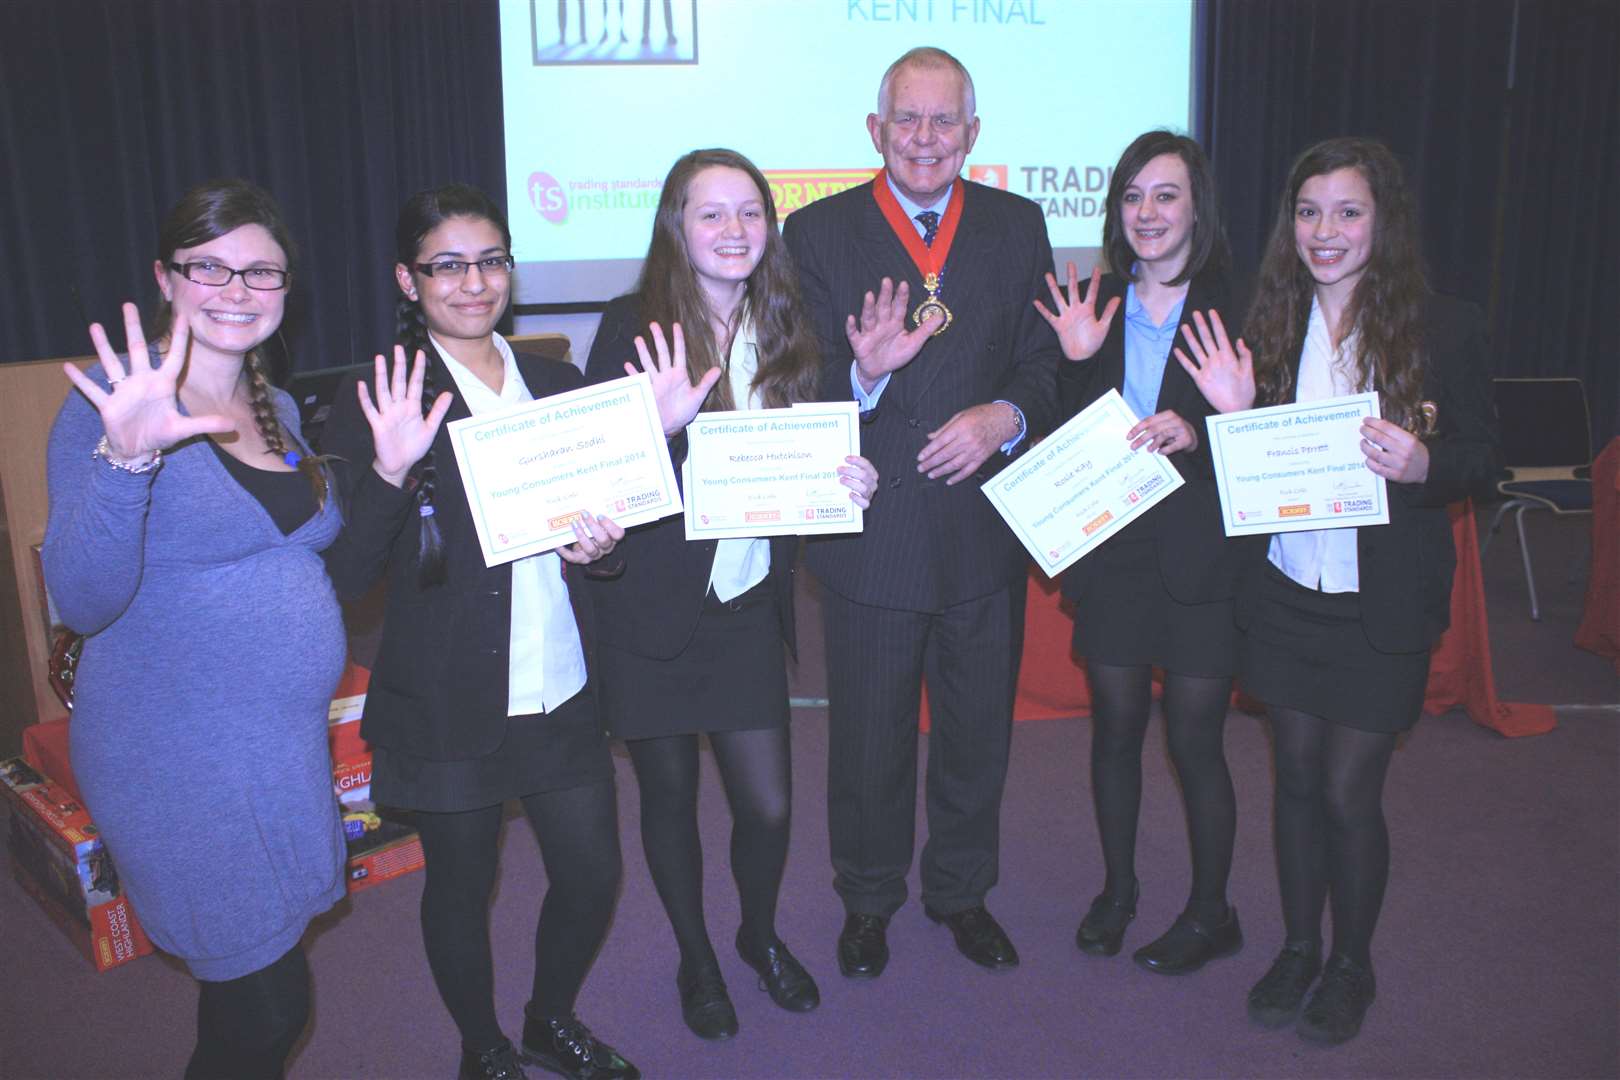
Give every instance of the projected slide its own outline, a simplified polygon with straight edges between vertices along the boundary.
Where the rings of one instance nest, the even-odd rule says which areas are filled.
[[[502,57],[509,204],[522,303],[604,300],[629,288],[646,248],[661,180],[676,157],[693,148],[724,145],[749,155],[765,172],[784,216],[820,197],[865,182],[882,163],[865,130],[883,69],[906,49],[925,44],[946,48],[974,74],[982,133],[967,163],[967,178],[1027,196],[1042,204],[1054,248],[1070,251],[1098,246],[1108,171],[1129,139],[1153,126],[1189,129],[1193,0],[502,0]]]

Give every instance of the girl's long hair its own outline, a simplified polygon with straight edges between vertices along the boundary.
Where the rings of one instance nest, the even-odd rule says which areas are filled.
[[[509,253],[512,238],[504,211],[481,190],[466,184],[451,184],[412,195],[401,208],[396,223],[396,261],[410,269],[414,277],[422,243],[433,230],[450,218],[465,218],[487,221],[498,230]],[[431,445],[415,469],[415,495],[419,517],[418,584],[424,588],[445,582],[446,564],[443,536],[436,519],[435,503],[437,468],[435,452]],[[427,358],[422,401],[428,409],[441,391],[433,376],[434,347],[429,339],[426,317],[419,301],[402,292],[396,306],[396,341],[405,348],[408,363],[420,352]]]
[[[1428,291],[1421,259],[1415,209],[1398,161],[1382,141],[1348,136],[1319,143],[1304,151],[1293,164],[1264,255],[1243,332],[1254,354],[1258,404],[1276,404],[1293,398],[1298,355],[1307,329],[1315,282],[1296,250],[1294,223],[1299,191],[1308,179],[1350,167],[1358,170],[1372,191],[1374,215],[1372,253],[1344,314],[1342,337],[1357,333],[1352,373],[1357,387],[1368,386],[1380,393],[1383,417],[1411,430],[1420,428],[1419,404],[1427,358],[1423,329],[1424,304]]]
[[[747,280],[744,297],[729,329],[732,334],[751,317],[755,325],[760,363],[752,384],[767,407],[783,407],[815,398],[819,372],[819,352],[800,295],[795,268],[780,235],[775,205],[766,179],[752,162],[736,151],[715,148],[692,151],[678,159],[667,176],[660,195],[652,237],[637,288],[642,298],[642,316],[666,328],[680,322],[686,343],[688,372],[694,386],[708,370],[727,363],[712,328],[710,306],[701,288],[685,240],[683,221],[691,180],[710,166],[737,169],[748,175],[760,193],[766,214],[765,247],[761,260]],[[737,408],[728,379],[721,377],[703,404],[705,412]]]

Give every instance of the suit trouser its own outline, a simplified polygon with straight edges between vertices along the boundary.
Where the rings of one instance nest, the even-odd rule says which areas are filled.
[[[865,606],[824,589],[823,602],[829,684],[828,816],[835,886],[849,912],[891,916],[905,901],[915,836],[919,707],[922,684],[926,677],[931,718],[925,795],[928,831],[920,866],[923,903],[942,915],[980,904],[998,879],[1000,806],[1008,763],[1012,708],[1023,629],[1024,592],[1021,583],[934,614]]]

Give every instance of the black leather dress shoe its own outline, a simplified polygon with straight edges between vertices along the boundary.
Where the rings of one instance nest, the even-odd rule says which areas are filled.
[[[738,1020],[717,963],[712,962],[704,966],[689,971],[683,964],[677,974],[677,983],[683,1019],[693,1033],[706,1040],[725,1040],[738,1032]]]
[[[521,1050],[523,1059],[556,1074],[576,1080],[640,1080],[641,1072],[612,1047],[596,1038],[578,1018],[573,1016],[539,1016],[526,1008]]]
[[[1248,994],[1247,1009],[1250,1019],[1263,1027],[1276,1028],[1293,1023],[1309,988],[1321,969],[1320,947],[1316,942],[1287,942],[1266,973],[1254,986]]]
[[[815,1009],[820,1003],[819,992],[815,982],[802,965],[779,940],[761,954],[749,948],[740,929],[735,943],[739,955],[759,976],[759,985],[780,1008],[796,1012],[806,1012]]]
[[[851,978],[875,978],[883,972],[889,959],[889,951],[886,940],[886,930],[889,920],[886,916],[849,912],[838,939],[837,949],[839,969],[844,976]]]
[[[1217,925],[1207,925],[1185,911],[1164,935],[1135,952],[1132,957],[1138,965],[1157,973],[1173,975],[1188,974],[1199,969],[1210,960],[1234,954],[1242,948],[1243,940],[1235,907],[1229,906],[1226,919]]]
[[[1132,898],[1128,904],[1113,898],[1105,892],[1093,900],[1076,933],[1076,945],[1083,951],[1093,955],[1114,956],[1120,951],[1127,927],[1135,917],[1139,886],[1134,886]]]
[[[996,970],[1012,968],[1019,964],[1019,958],[1016,950],[1003,930],[982,904],[956,912],[943,915],[925,906],[925,913],[932,921],[946,925],[952,931],[958,950],[971,961],[987,969]]]
[[[458,1080],[526,1080],[526,1074],[522,1068],[518,1055],[510,1042],[503,1042],[500,1046],[482,1052],[463,1050],[458,1073]]]
[[[1358,1034],[1366,1012],[1376,997],[1375,980],[1372,971],[1341,955],[1333,955],[1327,962],[1320,981],[1307,1002],[1296,1024],[1296,1032],[1306,1039],[1327,1044],[1342,1043]]]

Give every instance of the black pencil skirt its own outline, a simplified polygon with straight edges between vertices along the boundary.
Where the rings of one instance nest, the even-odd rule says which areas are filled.
[[[1372,648],[1362,627],[1359,593],[1325,593],[1299,585],[1268,562],[1261,574],[1254,575],[1250,587],[1258,590],[1250,619],[1241,636],[1239,681],[1244,691],[1261,702],[1306,712],[1356,729],[1380,733],[1398,733],[1412,728],[1421,716],[1431,652],[1387,653]]]
[[[1193,604],[1178,602],[1166,589],[1160,572],[1158,547],[1155,540],[1115,538],[1086,558],[1102,562],[1091,568],[1082,594],[1075,599],[1073,646],[1076,654],[1099,663],[1122,666],[1153,665],[1178,674],[1211,677],[1232,676],[1237,666],[1237,635],[1231,599]]]
[[[632,739],[717,731],[748,730],[786,726],[789,716],[785,652],[774,589],[769,578],[741,596],[723,603],[710,592],[689,645],[678,656],[667,660],[650,658],[602,643],[598,652],[604,719],[613,737]]]

